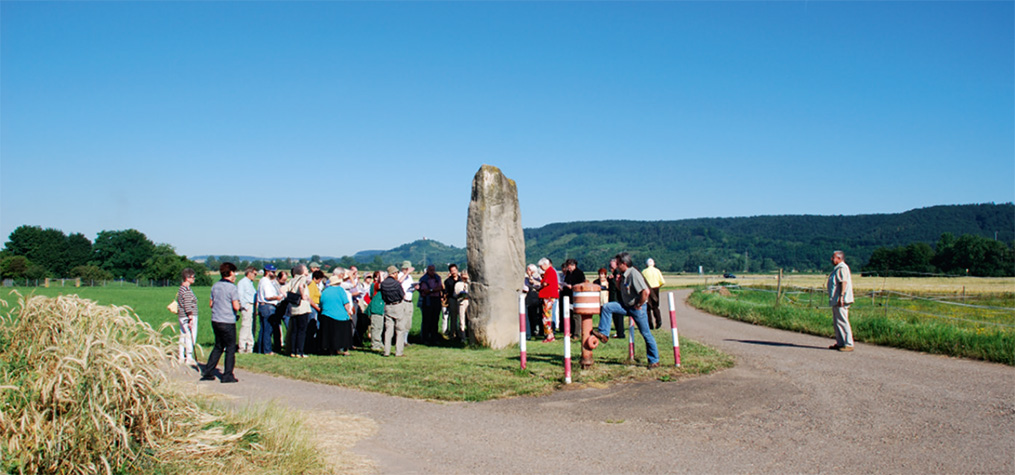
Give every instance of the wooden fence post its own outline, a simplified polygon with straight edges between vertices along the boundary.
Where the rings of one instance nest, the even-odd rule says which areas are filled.
[[[783,270],[781,267],[779,270],[777,285],[777,296],[775,304],[776,308],[780,305],[782,289],[782,284]]]

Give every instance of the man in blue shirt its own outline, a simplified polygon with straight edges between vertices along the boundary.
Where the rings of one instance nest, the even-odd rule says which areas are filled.
[[[237,268],[232,262],[223,262],[220,267],[220,274],[222,279],[214,284],[211,289],[210,305],[212,310],[211,320],[215,339],[215,344],[204,370],[201,380],[206,381],[215,380],[214,373],[220,356],[225,352],[224,368],[221,379],[221,383],[232,383],[238,381],[233,374],[234,361],[237,344],[236,335],[236,313],[240,308],[240,299],[238,289],[234,283]]]

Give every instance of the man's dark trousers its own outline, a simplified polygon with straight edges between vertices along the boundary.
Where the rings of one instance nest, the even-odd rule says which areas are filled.
[[[662,325],[662,318],[660,308],[660,288],[651,288],[647,305],[647,310],[649,325],[651,329],[659,329]]]
[[[426,302],[421,308],[421,314],[422,318],[421,325],[421,337],[424,343],[431,344],[437,342],[439,331],[439,320],[441,312],[441,307],[439,299],[430,297],[431,302]]]
[[[223,378],[232,377],[235,357],[235,352],[237,347],[236,332],[236,327],[235,323],[230,324],[228,323],[212,322],[212,325],[215,338],[214,348],[211,352],[203,374],[206,376],[212,375],[216,367],[221,354],[225,351]]]

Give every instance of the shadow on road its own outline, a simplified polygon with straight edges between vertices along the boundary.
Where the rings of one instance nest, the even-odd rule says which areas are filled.
[[[749,344],[766,346],[787,347],[827,350],[828,348],[824,347],[807,345],[802,345],[787,343],[767,341],[751,340],[726,339],[723,341],[732,342],[736,342]]]

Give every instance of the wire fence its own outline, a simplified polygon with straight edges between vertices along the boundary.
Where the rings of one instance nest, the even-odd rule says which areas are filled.
[[[1007,328],[1015,328],[1015,324],[979,319],[964,318],[960,316],[944,314],[946,308],[977,310],[998,313],[994,317],[1007,318],[1015,317],[1015,307],[1005,307],[993,305],[979,305],[945,300],[941,298],[922,296],[891,290],[872,290],[863,293],[861,298],[870,299],[872,305],[880,305],[887,316],[889,309],[927,317]],[[724,288],[731,291],[776,294],[774,306],[784,303],[800,307],[819,309],[830,309],[831,305],[827,303],[827,292],[824,288],[802,287],[794,286],[776,289],[731,284],[708,286],[709,291]],[[922,309],[914,309],[898,304],[900,300],[943,306],[939,313]],[[741,300],[740,303],[746,303],[753,306],[770,306],[774,304]],[[806,294],[808,298],[807,303],[798,298],[782,298],[792,296],[801,296]],[[898,303],[892,306],[893,300]]]

